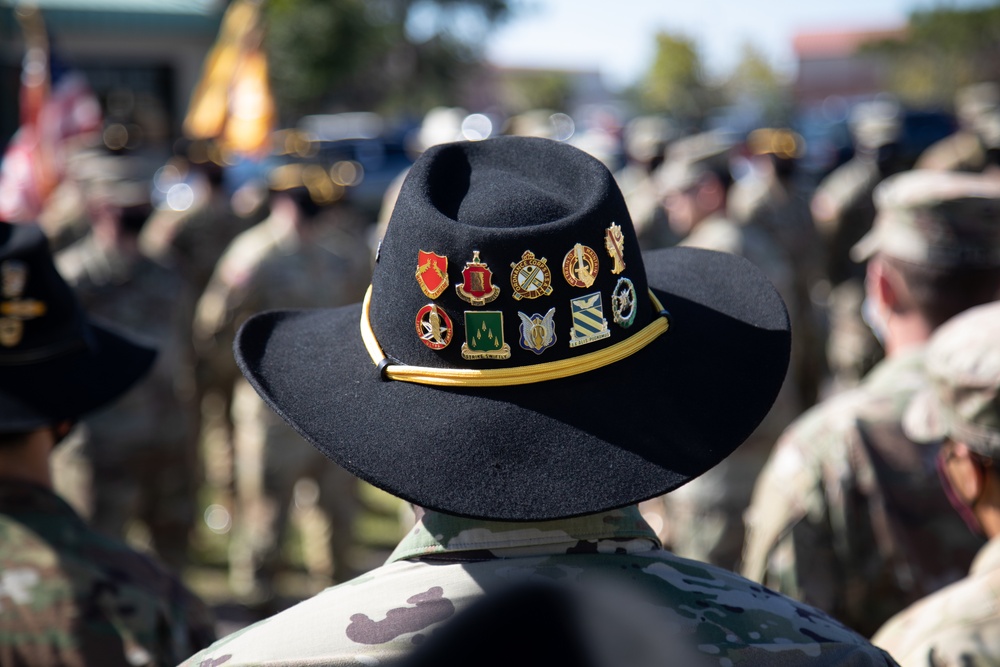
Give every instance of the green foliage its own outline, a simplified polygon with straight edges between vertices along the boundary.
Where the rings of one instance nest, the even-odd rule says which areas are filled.
[[[980,81],[1000,81],[1000,2],[989,6],[966,9],[947,7],[915,11],[909,17],[907,34],[902,40],[882,42],[864,47],[866,52],[881,54],[889,64],[892,90],[903,99],[914,104],[950,104],[956,91],[963,86]]]
[[[292,122],[305,113],[357,110],[402,111],[420,113],[433,106],[454,103],[456,82],[476,60],[484,32],[510,12],[508,0],[267,0],[266,11],[268,30],[266,41],[273,87],[284,122]],[[419,31],[412,30],[416,21],[420,23]]]
[[[638,104],[644,112],[659,113],[666,112],[681,119],[699,119],[716,103],[716,95],[706,84],[702,64],[695,42],[686,36],[661,32],[656,35],[656,55],[638,91]]]
[[[747,41],[741,48],[741,59],[722,86],[725,96],[730,103],[751,103],[760,108],[766,120],[773,124],[786,123],[789,103],[787,87],[773,68],[762,50]]]

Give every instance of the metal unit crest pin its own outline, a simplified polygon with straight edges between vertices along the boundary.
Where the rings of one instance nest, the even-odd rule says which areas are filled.
[[[605,233],[605,247],[614,262],[611,273],[617,275],[622,273],[626,267],[624,260],[624,236],[620,226],[613,222]]]
[[[24,321],[34,319],[45,314],[47,306],[43,302],[31,299],[21,299],[27,280],[28,272],[26,263],[16,260],[9,260],[0,265],[0,286],[3,299],[0,303],[0,346],[12,347],[20,343],[23,336]]]
[[[599,262],[597,254],[592,248],[577,243],[566,255],[563,261],[563,274],[570,286],[585,288],[594,284],[599,266]]]
[[[632,282],[627,278],[621,277],[618,281],[612,293],[611,299],[611,303],[614,321],[624,328],[630,327],[634,322],[637,314],[636,299],[636,291]]]
[[[433,300],[442,294],[449,284],[447,272],[448,260],[446,256],[442,256],[435,253],[419,250],[415,277],[423,293]]]
[[[554,345],[557,339],[554,323],[555,308],[553,307],[543,316],[537,313],[528,315],[518,310],[518,315],[521,321],[519,329],[521,334],[520,345],[523,349],[533,352],[537,355]]]
[[[456,285],[456,293],[461,299],[475,306],[482,306],[496,299],[500,293],[500,288],[491,283],[492,272],[485,263],[480,262],[480,254],[477,249],[473,254],[473,261],[467,262],[462,272],[464,280],[463,285]]]
[[[514,300],[520,300],[524,298],[533,299],[551,294],[553,290],[551,283],[551,273],[548,267],[546,258],[537,259],[532,251],[525,251],[520,262],[511,262],[512,271],[510,279]]]
[[[462,357],[467,360],[490,359],[509,359],[511,355],[511,347],[503,340],[503,315],[501,311],[465,311],[466,342],[462,344],[461,353]]]
[[[569,344],[571,348],[607,338],[611,335],[607,321],[603,315],[603,307],[601,293],[596,292],[591,294],[579,297],[571,300],[571,308],[573,325],[570,332],[570,339]]]
[[[417,334],[425,345],[434,350],[444,349],[452,340],[454,328],[451,319],[443,309],[434,304],[427,304],[418,311],[415,322]]]

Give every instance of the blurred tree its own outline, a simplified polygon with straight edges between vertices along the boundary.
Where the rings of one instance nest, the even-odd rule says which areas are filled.
[[[722,90],[729,103],[752,106],[759,111],[762,121],[772,124],[787,123],[788,105],[788,87],[777,72],[772,67],[764,53],[750,42],[745,42],[741,48],[741,58],[722,86]]]
[[[535,109],[548,109],[564,112],[568,111],[567,106],[573,87],[569,76],[566,72],[547,71],[513,70],[500,77],[505,92],[503,97],[509,107],[508,112],[519,113]]]
[[[705,82],[703,69],[695,41],[682,35],[659,32],[656,36],[656,55],[638,90],[638,102],[643,111],[660,113],[667,112],[679,118],[693,119],[702,118],[709,107],[713,106],[714,96]]]
[[[283,121],[292,122],[303,114],[332,110],[368,110],[421,112],[437,104],[454,104],[453,95],[462,73],[475,66],[485,32],[511,12],[509,0],[267,0],[266,9],[268,28],[267,43],[273,87]]]
[[[890,65],[892,91],[908,102],[923,105],[936,104],[951,104],[956,90],[968,84],[983,81],[1000,81],[1000,3],[994,2],[988,6],[963,9],[951,6],[915,11],[909,17],[907,35],[901,40],[887,41],[865,46],[863,50],[882,54]]]

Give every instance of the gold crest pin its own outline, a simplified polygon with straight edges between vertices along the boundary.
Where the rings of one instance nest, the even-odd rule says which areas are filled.
[[[571,286],[583,288],[590,287],[596,279],[599,266],[598,254],[590,247],[577,243],[566,255],[563,262],[563,274],[566,280]]]
[[[24,321],[34,319],[45,314],[47,306],[43,302],[31,299],[22,299],[21,297],[26,286],[28,273],[27,267],[23,262],[15,260],[9,260],[0,265],[0,284],[2,288],[3,301],[0,301],[0,345],[7,347],[12,347],[20,343],[23,337]]]
[[[624,236],[621,227],[613,222],[605,232],[605,247],[613,261],[612,274],[618,275],[622,273],[626,267],[624,260]]]
[[[510,280],[515,300],[520,300],[524,298],[533,299],[551,294],[553,290],[551,283],[551,272],[548,267],[546,258],[537,259],[531,251],[525,251],[520,262],[511,263],[512,271]]]

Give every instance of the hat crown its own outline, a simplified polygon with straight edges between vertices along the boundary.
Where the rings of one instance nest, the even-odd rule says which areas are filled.
[[[44,234],[36,225],[11,225],[0,222],[0,365],[16,365],[36,362],[84,347],[87,339],[86,324],[75,295],[55,269]]]
[[[405,364],[441,368],[498,368],[524,366],[572,357],[605,348],[638,331],[653,318],[642,259],[625,203],[608,169],[597,160],[572,146],[545,139],[518,137],[502,137],[483,141],[446,144],[430,149],[414,164],[404,183],[380,249],[372,281],[371,327],[385,354]],[[622,295],[622,278],[628,279],[635,295],[633,316],[626,325],[617,322],[612,298]],[[430,327],[428,308],[434,306],[435,327],[450,323],[450,340],[446,345],[441,330],[421,337],[420,311],[425,315],[423,327]],[[427,276],[429,285],[416,275],[423,270]]]

